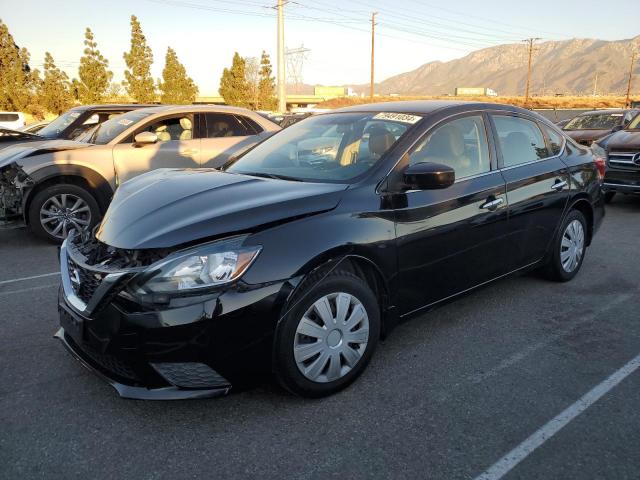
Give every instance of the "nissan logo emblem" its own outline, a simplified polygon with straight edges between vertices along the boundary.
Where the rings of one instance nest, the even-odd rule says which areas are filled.
[[[633,163],[640,166],[640,153],[636,153],[633,157]]]

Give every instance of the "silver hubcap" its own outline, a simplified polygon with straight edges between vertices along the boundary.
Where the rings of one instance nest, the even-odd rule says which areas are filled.
[[[294,342],[294,356],[298,368],[305,377],[314,382],[324,383],[336,380],[347,374],[360,360],[365,351],[369,337],[369,323],[367,313],[361,302],[355,296],[341,292],[327,295],[320,298],[305,312],[297,327]]]
[[[567,225],[562,238],[560,257],[563,268],[567,273],[573,272],[579,264],[584,251],[584,229],[582,223],[577,220],[574,220]]]
[[[45,201],[40,211],[40,221],[42,226],[47,233],[52,236],[59,239],[65,239],[71,229],[79,231],[86,229],[90,225],[91,219],[91,212],[89,207],[83,199],[73,194],[58,194]]]

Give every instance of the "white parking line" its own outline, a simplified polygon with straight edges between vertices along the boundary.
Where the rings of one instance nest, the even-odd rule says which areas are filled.
[[[640,367],[640,355],[638,355],[602,382],[596,386],[577,401],[555,417],[520,444],[504,456],[483,473],[475,478],[475,480],[499,480],[521,462],[535,450],[556,434],[560,430],[616,386],[627,377]]]
[[[39,286],[22,289],[14,290],[10,291],[0,292],[0,296],[3,296],[11,294],[16,294],[39,290],[59,286],[59,284],[48,284],[50,285]]]
[[[12,283],[29,280],[47,277],[57,275],[61,272],[57,271],[59,272],[55,272],[44,274],[27,277],[24,277],[20,278],[1,281],[0,280],[0,285],[2,285]]]

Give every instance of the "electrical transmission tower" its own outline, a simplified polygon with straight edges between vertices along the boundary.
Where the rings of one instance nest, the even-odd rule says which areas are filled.
[[[303,66],[305,61],[308,57],[309,49],[302,45],[299,48],[287,49],[285,51],[287,78],[287,82],[292,88],[292,93],[300,94],[303,86]]]

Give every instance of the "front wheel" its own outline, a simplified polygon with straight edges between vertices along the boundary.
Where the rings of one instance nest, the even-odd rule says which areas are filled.
[[[81,187],[71,184],[56,184],[48,187],[37,193],[31,202],[29,209],[29,221],[32,231],[37,235],[51,242],[61,243],[72,229],[80,231],[92,228],[98,221],[100,212],[97,202],[89,192]]]
[[[362,279],[348,272],[335,272],[303,289],[294,299],[293,306],[283,318],[277,332],[275,342],[275,372],[279,382],[288,390],[304,397],[321,397],[337,392],[352,383],[365,369],[377,344],[380,333],[380,312],[376,296]]]
[[[548,278],[555,281],[564,282],[571,280],[576,276],[581,267],[586,249],[586,241],[587,223],[583,214],[577,210],[571,210],[563,222],[558,235],[553,243],[551,255],[548,261],[546,272]]]

